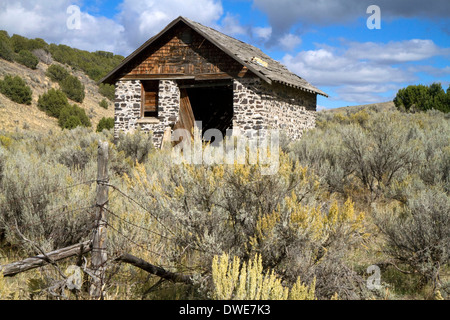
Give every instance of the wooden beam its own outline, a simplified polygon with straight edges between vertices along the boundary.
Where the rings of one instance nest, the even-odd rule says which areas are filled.
[[[195,76],[195,80],[210,80],[227,79],[233,79],[233,76],[227,73],[207,73],[205,74],[196,74]]]
[[[128,75],[124,75],[119,79],[122,80],[178,80],[191,79],[195,79],[195,75],[175,74],[126,74]]]
[[[127,253],[122,254],[122,255],[115,259],[115,261],[124,262],[130,264],[143,270],[149,273],[157,276],[163,279],[171,281],[175,283],[180,283],[193,284],[192,276],[178,273],[174,273],[166,270],[160,267],[153,265],[149,263],[144,260]]]
[[[227,86],[231,86],[233,85],[232,81],[226,80],[222,81],[206,82],[197,82],[189,84],[179,85],[180,89],[189,88],[203,88],[210,87]]]
[[[107,238],[106,232],[107,222],[106,210],[104,208],[108,201],[108,184],[109,180],[108,173],[108,151],[109,145],[107,141],[99,141],[98,146],[97,177],[96,213],[96,228],[95,228],[92,242],[93,246],[92,251],[92,258],[91,262],[93,271],[96,277],[93,279],[90,290],[90,295],[95,299],[103,298],[103,289],[107,258],[107,248],[106,244]]]
[[[49,263],[48,258],[55,262],[74,256],[81,255],[85,254],[91,251],[91,247],[92,242],[90,240],[84,242],[60,249],[44,254],[33,257],[28,258],[23,260],[11,263],[6,265],[0,266],[0,272],[2,272],[5,277],[9,277],[14,276],[19,273],[23,272],[43,266]]]
[[[191,79],[200,80],[212,80],[229,79],[233,79],[233,76],[227,73],[223,72],[224,73],[214,73],[192,74],[181,74],[183,73],[175,74],[127,74],[122,76],[120,80],[193,80]]]

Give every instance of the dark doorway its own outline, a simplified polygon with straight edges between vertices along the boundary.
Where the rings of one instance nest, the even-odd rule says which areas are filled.
[[[227,83],[214,83],[210,86],[197,85],[191,86],[186,86],[187,94],[189,98],[193,113],[196,121],[202,121],[202,135],[209,129],[219,129],[225,138],[226,130],[232,128],[233,108],[233,90],[231,82]]]

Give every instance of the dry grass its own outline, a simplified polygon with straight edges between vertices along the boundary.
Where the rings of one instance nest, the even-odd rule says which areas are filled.
[[[371,104],[352,106],[343,107],[331,109],[326,109],[319,112],[328,112],[332,113],[347,112],[347,111],[352,113],[365,109],[374,109],[388,111],[396,110],[394,103],[391,101],[387,101],[389,102],[384,102]]]

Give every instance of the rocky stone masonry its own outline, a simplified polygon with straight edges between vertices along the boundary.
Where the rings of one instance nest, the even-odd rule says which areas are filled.
[[[316,95],[295,89],[279,84],[267,84],[258,78],[250,78],[246,79],[235,79],[233,85],[233,104],[234,108],[233,129],[239,129],[239,133],[251,137],[259,131],[270,129],[277,129],[286,133],[288,137],[294,140],[301,138],[303,131],[315,127]],[[141,84],[139,80],[130,80],[128,81],[117,81],[116,86],[115,117],[115,137],[118,137],[119,131],[132,132],[139,126],[146,132],[152,131],[153,135],[153,141],[156,147],[160,147],[165,128],[172,127],[178,120],[180,101],[180,90],[175,80],[163,80],[159,81],[158,108],[158,118],[141,118]]]
[[[168,80],[163,80],[159,81],[158,104],[158,118],[141,118],[141,84],[139,80],[132,80],[130,81],[119,81],[116,83],[115,118],[115,137],[117,138],[121,131],[127,133],[132,132],[139,127],[145,132],[152,132],[153,136],[153,142],[156,147],[161,145],[163,135],[166,127],[172,127],[178,120],[180,101],[180,91],[176,81]]]
[[[115,86],[115,116],[114,129],[115,137],[117,138],[120,132],[131,132],[135,130],[137,121],[140,117],[141,103],[141,84],[139,80],[132,80],[130,81],[118,81]]]
[[[178,120],[180,104],[180,90],[176,82],[172,80],[159,80],[158,105],[158,119],[140,119],[138,122],[144,132],[153,132],[153,142],[156,148],[161,146],[165,128],[169,127],[173,127]]]
[[[315,127],[316,95],[275,83],[270,85],[257,78],[250,78],[248,79],[235,79],[233,87],[233,97],[234,115],[233,128],[239,128],[240,132],[250,136],[259,130],[277,129],[286,133],[288,137],[294,140],[301,138],[303,131]]]

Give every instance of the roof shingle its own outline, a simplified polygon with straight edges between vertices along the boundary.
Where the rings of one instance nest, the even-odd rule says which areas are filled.
[[[105,82],[109,79],[129,61],[140,52],[146,48],[160,36],[177,23],[182,21],[210,41],[215,45],[242,64],[249,68],[256,75],[268,82],[276,82],[312,93],[316,93],[328,97],[327,94],[310,84],[306,80],[291,72],[283,65],[270,57],[264,53],[258,48],[229,36],[209,27],[183,17],[179,17],[172,22],[162,31],[157,35],[146,42],[128,57],[117,67],[100,81]]]

